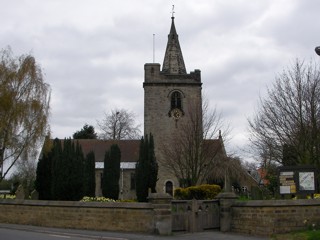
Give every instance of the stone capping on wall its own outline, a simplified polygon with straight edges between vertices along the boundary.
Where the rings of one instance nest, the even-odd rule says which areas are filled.
[[[0,204],[3,205],[16,205],[33,206],[37,206],[66,207],[73,208],[71,207],[77,208],[81,207],[92,208],[115,208],[136,209],[146,209],[153,210],[154,207],[153,207],[151,203],[147,203],[127,202],[93,202],[63,201],[31,200],[27,200],[21,199],[23,200],[13,199],[0,199]]]
[[[242,201],[236,201],[233,203],[233,207],[240,206],[246,207],[244,206],[251,207],[278,207],[303,206],[319,206],[320,204],[320,199],[298,199],[294,200],[262,200]]]

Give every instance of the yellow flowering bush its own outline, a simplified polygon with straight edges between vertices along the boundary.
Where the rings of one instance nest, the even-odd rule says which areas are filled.
[[[320,199],[320,194],[314,194],[313,197],[313,199]],[[312,199],[312,196],[311,195],[307,195],[306,198],[308,199]],[[294,198],[297,199],[297,198],[298,197]]]
[[[5,199],[3,198],[8,199],[14,199],[17,197],[15,195],[7,194],[5,198],[4,195],[5,194],[0,194],[0,199]]]
[[[319,194],[314,194],[314,199],[320,199],[320,194],[318,193]]]
[[[114,200],[109,198],[101,197],[90,197],[86,196],[84,197],[79,201],[84,202],[117,202]]]

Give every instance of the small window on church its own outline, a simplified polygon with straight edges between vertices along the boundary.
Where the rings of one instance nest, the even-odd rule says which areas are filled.
[[[172,93],[171,98],[171,109],[178,109],[182,110],[181,97],[181,93],[177,91],[176,91]]]
[[[173,195],[173,183],[171,181],[167,181],[165,184],[165,192],[171,195],[172,197]]]

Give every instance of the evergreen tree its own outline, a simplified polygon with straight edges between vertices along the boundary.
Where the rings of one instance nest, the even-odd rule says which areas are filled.
[[[35,189],[38,191],[40,200],[49,200],[53,197],[51,195],[52,177],[53,168],[52,159],[52,155],[53,143],[51,139],[50,138],[50,133],[48,133],[46,137],[42,148],[40,157],[37,166],[36,172]]]
[[[58,188],[58,199],[56,200],[71,200],[69,192],[73,183],[70,182],[73,177],[71,174],[71,166],[73,165],[72,158],[72,150],[74,146],[73,146],[71,141],[69,140],[71,139],[64,139],[63,144],[62,151],[62,155],[61,159],[58,160],[59,166],[58,164],[59,171],[54,174],[58,174],[60,172],[59,176],[60,175],[59,179],[60,184]]]
[[[73,136],[74,139],[97,139],[97,135],[93,126],[86,124],[85,124],[83,128],[81,130],[74,133]]]
[[[52,178],[52,166],[53,168],[52,161],[52,155],[51,151],[48,153],[43,153],[42,158],[39,159],[37,166],[36,174],[35,189],[38,191],[40,200],[51,200],[52,198],[51,194]]]
[[[156,184],[158,180],[158,164],[155,157],[154,148],[154,142],[152,134],[150,134],[149,137],[148,155],[149,163],[149,179],[148,183],[152,193],[156,193]]]
[[[62,200],[63,196],[63,193],[61,193],[65,180],[66,180],[65,167],[60,167],[63,166],[63,159],[61,142],[59,139],[55,139],[53,143],[52,156],[52,166],[53,170],[52,173],[51,192],[52,200]]]
[[[84,195],[84,191],[85,181],[83,180],[85,175],[84,173],[85,169],[84,162],[85,164],[83,153],[80,144],[70,139],[64,139],[62,148],[62,141],[58,139],[55,139],[50,150],[43,151],[42,158],[39,160],[37,168],[36,188],[39,193],[39,198],[45,200],[68,200],[79,201]],[[91,162],[91,169],[94,179],[94,157],[93,159],[93,168],[92,165],[92,159]]]
[[[139,153],[139,158],[138,162],[136,166],[136,192],[137,198],[139,202],[146,202],[148,195],[148,189],[150,188],[152,193],[156,193],[156,183],[158,179],[158,165],[155,157],[154,150],[154,142],[152,134],[145,136],[145,139],[141,138]]]
[[[147,137],[145,140],[142,136],[142,138],[140,142],[139,155],[139,159],[136,165],[136,175],[135,173],[136,179],[136,190],[137,200],[140,202],[145,202],[147,201],[148,191],[148,181],[146,173],[147,167],[147,160],[145,157],[145,142],[147,141]]]
[[[68,171],[69,173],[67,186],[68,186],[66,190],[66,200],[78,201],[79,200],[84,196],[83,186],[84,186],[83,178],[84,162],[84,158],[81,146],[78,142],[75,142],[68,138],[67,142],[72,142],[71,143],[71,147],[69,151],[67,152],[71,155],[65,159],[69,159],[68,166]]]
[[[84,196],[87,196],[94,197],[95,195],[95,155],[93,151],[92,151],[87,154],[84,165]]]
[[[77,141],[76,145],[71,139],[65,139],[63,142],[63,148],[60,140],[57,140],[53,148],[53,171],[52,182],[53,180],[52,189],[52,197],[56,200],[72,200],[76,201],[80,200],[83,196],[83,165],[84,159],[83,155],[82,150]]]
[[[118,199],[119,193],[119,188],[120,168],[121,152],[119,147],[115,144],[113,144],[110,148],[110,150],[106,152],[104,162],[103,181],[103,185],[102,192],[104,197],[109,198],[116,200]]]

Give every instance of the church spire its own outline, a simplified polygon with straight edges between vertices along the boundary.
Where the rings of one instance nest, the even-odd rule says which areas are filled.
[[[183,57],[178,38],[178,34],[177,34],[174,22],[174,12],[172,12],[172,16],[171,18],[172,20],[170,32],[168,36],[168,40],[162,69],[162,72],[169,74],[186,74],[186,70],[184,62]]]

